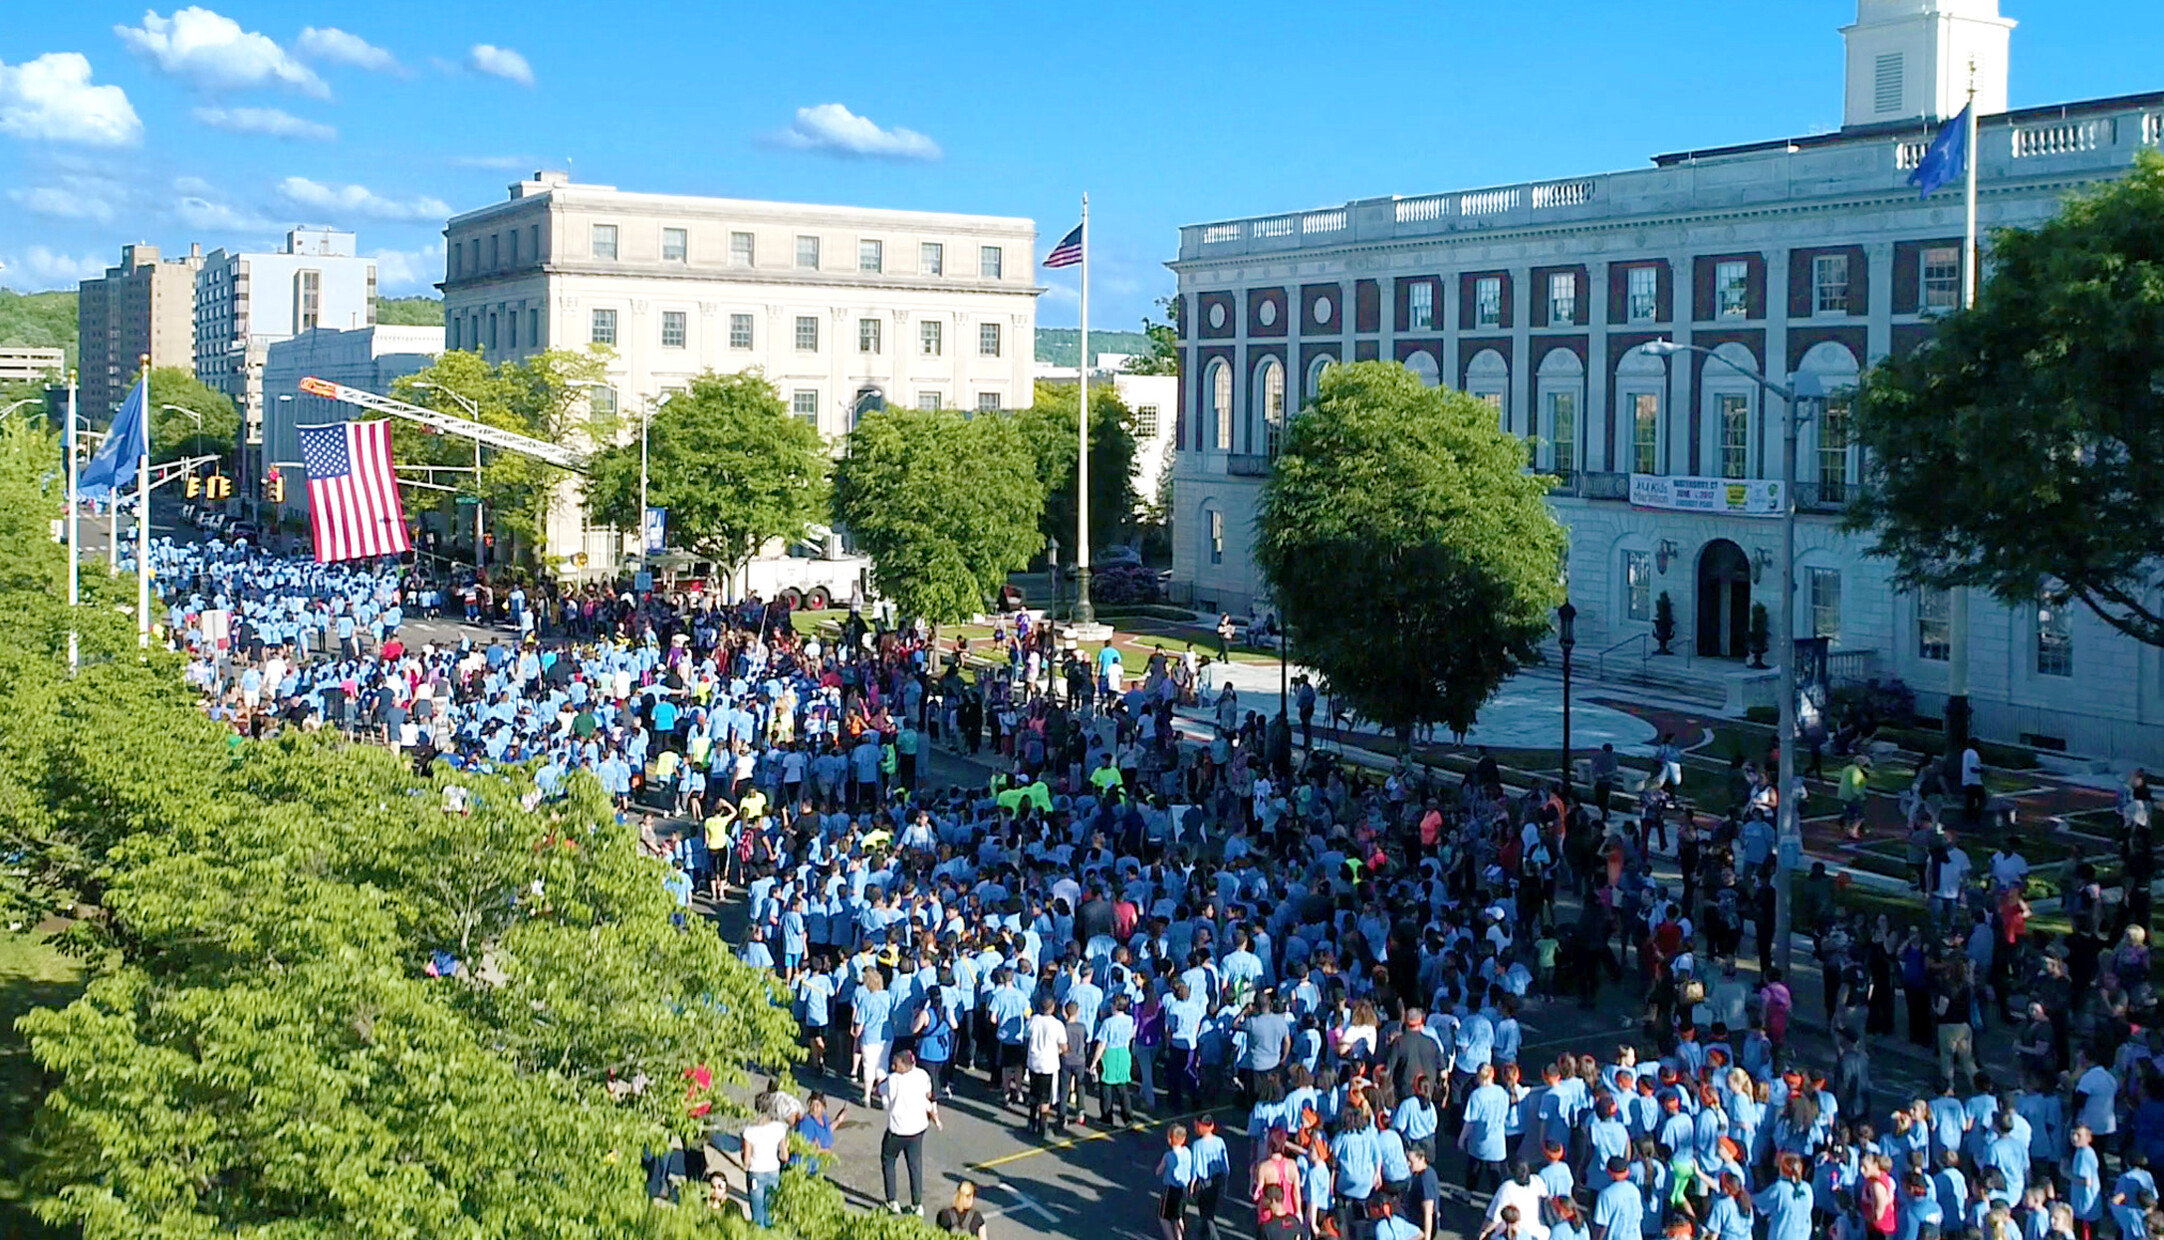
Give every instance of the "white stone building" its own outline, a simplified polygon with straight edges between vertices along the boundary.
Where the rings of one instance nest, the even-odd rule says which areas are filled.
[[[1141,375],[1125,373],[1127,354],[1099,353],[1090,380],[1093,392],[1102,383],[1110,383],[1134,415],[1135,453],[1132,480],[1137,495],[1144,505],[1157,503],[1160,481],[1173,455],[1173,436],[1179,391],[1179,377],[1172,375]],[[1036,381],[1071,387],[1079,382],[1079,368],[1038,362],[1034,374]]]
[[[303,511],[305,502],[296,426],[374,417],[378,415],[300,391],[300,379],[312,376],[388,397],[395,379],[430,366],[444,351],[444,328],[434,326],[378,325],[355,329],[318,328],[266,345],[260,381],[264,410],[261,441],[263,467],[287,470],[287,495],[284,507],[287,512]]]
[[[260,451],[265,414],[264,378],[268,349],[275,343],[320,328],[344,331],[373,326],[376,288],[376,260],[357,256],[355,234],[341,230],[296,228],[288,232],[282,251],[274,253],[212,251],[196,273],[194,350],[196,378],[231,397],[242,416],[243,436],[236,486],[246,487],[262,476]]]
[[[1960,111],[1976,62],[1982,228],[2033,226],[2055,215],[2065,194],[2123,174],[2137,151],[2164,139],[2164,92],[2006,111],[2007,22],[1993,0],[1859,0],[1859,22],[1843,30],[1850,50],[1844,128],[1832,133],[1658,156],[1647,169],[1457,192],[1353,201],[1329,208],[1184,227],[1177,261],[1184,374],[1175,476],[1175,593],[1208,610],[1243,610],[1264,602],[1250,551],[1255,504],[1285,417],[1313,393],[1320,370],[1336,361],[1387,358],[1495,404],[1501,425],[1530,442],[1536,466],[1563,478],[1552,504],[1570,529],[1569,570],[1581,668],[1670,668],[1683,675],[1723,675],[1743,653],[1753,600],[1777,617],[1778,521],[1632,505],[1688,477],[1716,496],[1781,476],[1780,410],[1748,380],[1701,356],[1650,357],[1637,347],[1659,337],[1700,346],[1775,379],[1808,370],[1838,394],[1868,364],[1919,345],[1960,298],[1963,215],[1959,183],[1924,201],[1906,181],[1940,120]],[[2118,758],[2164,754],[2164,653],[2125,639],[2082,608],[2007,607],[1970,592],[1969,692],[1983,734]],[[1900,677],[1935,714],[1947,691],[1950,600],[1944,592],[1897,591],[1864,539],[1839,532],[1837,512],[1862,474],[1837,394],[1822,421],[1801,430],[1796,635],[1829,637],[1842,673]],[[1659,595],[1672,600],[1680,658],[1646,658]]]
[[[622,412],[630,435],[641,409],[701,373],[761,370],[797,412],[831,438],[848,433],[857,410],[880,401],[924,407],[991,409],[1027,406],[1031,398],[1035,315],[1035,225],[1028,219],[639,193],[571,182],[563,172],[542,172],[509,188],[508,200],[455,216],[446,225],[446,345],[453,350],[479,350],[492,361],[597,344],[613,349],[608,388],[597,398]],[[545,551],[555,557],[585,550],[596,567],[615,562],[615,533],[587,527],[576,503],[558,504]]]

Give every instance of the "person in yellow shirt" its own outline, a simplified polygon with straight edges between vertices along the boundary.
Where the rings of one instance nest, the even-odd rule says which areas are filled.
[[[1868,796],[1868,757],[1858,753],[1852,757],[1837,777],[1837,797],[1841,808],[1843,833],[1849,840],[1863,839],[1864,812]]]
[[[1102,796],[1113,788],[1123,786],[1123,775],[1115,765],[1113,755],[1108,752],[1101,755],[1101,765],[1090,773],[1089,780]]]
[[[724,801],[719,803],[717,812],[704,820],[703,829],[711,861],[711,895],[718,902],[725,897],[725,876],[732,856],[730,825],[737,812]]]

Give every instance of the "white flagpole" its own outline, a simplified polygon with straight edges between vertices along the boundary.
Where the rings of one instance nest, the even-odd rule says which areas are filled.
[[[146,650],[150,644],[150,608],[151,590],[150,537],[151,515],[150,460],[150,411],[152,404],[148,383],[147,357],[143,380],[143,398],[140,407],[142,452],[139,458],[136,525],[136,551],[138,562],[137,607],[138,647]]]
[[[78,375],[72,369],[68,376],[68,400],[66,437],[67,476],[67,507],[65,535],[68,547],[68,603],[71,609],[79,605],[79,519],[77,407]],[[68,635],[68,661],[71,672],[79,666],[79,641],[71,610],[71,623]]]
[[[1948,700],[1945,724],[1950,748],[1965,742],[1971,733],[1969,724],[1968,683],[1969,677],[1968,654],[1969,602],[1966,589],[1958,586],[1948,591]],[[1966,311],[1974,306],[1979,274],[1977,189],[1980,154],[1978,147],[1979,124],[1975,108],[1975,64],[1971,60],[1964,153],[1965,175],[1965,228],[1962,261],[1963,283],[1961,306]],[[1956,765],[1961,760],[1958,750],[1950,755]]]
[[[1074,617],[1077,622],[1086,624],[1095,621],[1089,590],[1090,560],[1089,504],[1089,382],[1090,360],[1088,344],[1089,249],[1088,194],[1084,192],[1081,203],[1080,317],[1078,369],[1079,377],[1077,505],[1076,598]]]

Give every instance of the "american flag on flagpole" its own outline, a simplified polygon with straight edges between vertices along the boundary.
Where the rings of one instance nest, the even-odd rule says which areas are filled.
[[[1083,225],[1079,224],[1058,243],[1043,262],[1044,268],[1059,268],[1077,265],[1082,262]]]
[[[318,563],[404,553],[411,548],[393,468],[389,422],[381,419],[367,422],[348,422],[296,427],[300,452],[306,471],[312,539]]]

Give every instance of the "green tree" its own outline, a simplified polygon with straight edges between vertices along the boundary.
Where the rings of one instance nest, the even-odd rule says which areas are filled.
[[[1874,367],[1861,382],[1854,404],[1856,431],[1870,461],[1868,484],[1845,516],[1849,530],[1871,532],[1903,584],[1982,588],[2013,607],[2047,597],[2076,599],[2111,626],[2149,645],[2164,645],[2164,612],[2155,603],[2156,551],[2164,545],[2164,199],[2164,155],[2140,153],[2130,176],[2068,201],[2062,214],[2033,231],[2003,230],[1993,233],[1993,271],[1972,310],[1948,315],[1927,345]]]
[[[1407,738],[1416,726],[1433,722],[1468,730],[1483,702],[1534,653],[1561,595],[1558,572],[1566,537],[1543,499],[1553,479],[1525,473],[1525,445],[1497,427],[1493,408],[1467,394],[1426,386],[1401,364],[1373,362],[1330,367],[1316,402],[1294,419],[1265,490],[1258,520],[1258,561],[1300,655],[1363,715]]]
[[[227,461],[233,454],[240,426],[238,411],[228,396],[200,382],[189,369],[178,367],[156,367],[150,375],[152,461],[161,462],[196,456],[215,456]]]
[[[445,320],[444,304],[440,298],[424,295],[402,297],[379,297],[375,304],[375,322],[380,325],[444,326]]]
[[[73,291],[53,291],[26,294],[0,288],[0,344],[62,348],[66,367],[72,369],[78,365],[78,294]]]
[[[1177,375],[1179,371],[1178,332],[1178,301],[1170,296],[1158,299],[1156,304],[1165,313],[1165,321],[1157,321],[1144,316],[1144,333],[1150,342],[1150,353],[1133,356],[1125,366],[1126,373],[1141,375]]]
[[[755,373],[722,375],[708,372],[650,412],[646,450],[649,504],[667,509],[671,544],[735,570],[755,556],[770,539],[801,540],[828,514],[830,458],[815,426],[793,415],[771,383]],[[626,440],[595,455],[584,483],[586,500],[597,520],[625,529],[638,529],[641,449],[635,426]]]
[[[1044,543],[1037,526],[1046,498],[1037,455],[1020,418],[890,408],[865,416],[848,437],[846,453],[835,466],[834,514],[873,562],[873,584],[880,593],[895,601],[904,615],[946,624],[983,610],[1011,572],[1024,568]]]
[[[1111,383],[1091,385],[1090,526],[1093,549],[1125,542],[1135,526],[1139,503],[1132,477],[1136,452],[1134,416]],[[1032,407],[1013,414],[1033,447],[1038,463],[1037,473],[1048,493],[1038,529],[1071,549],[1076,535],[1076,460],[1079,452],[1077,414],[1078,390],[1074,385],[1038,383]]]

